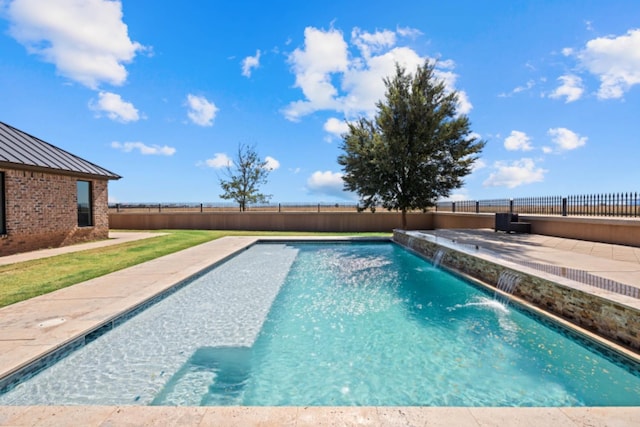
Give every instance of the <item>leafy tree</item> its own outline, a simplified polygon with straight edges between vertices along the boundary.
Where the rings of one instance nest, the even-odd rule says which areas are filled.
[[[227,179],[220,178],[220,185],[224,193],[220,195],[221,198],[234,200],[238,203],[241,211],[245,211],[248,204],[261,203],[267,203],[272,196],[263,194],[259,192],[259,187],[267,182],[267,177],[271,170],[267,166],[267,162],[261,159],[253,146],[247,146],[239,144],[237,155],[233,162],[228,164],[226,168],[226,173]]]
[[[345,189],[359,194],[362,209],[369,208],[373,210],[380,205],[389,210],[400,210],[402,214],[402,227],[406,229],[406,211],[418,209],[424,211],[429,207],[434,206],[438,198],[447,197],[451,190],[463,186],[463,177],[469,174],[485,143],[471,134],[470,122],[467,116],[457,113],[458,92],[446,90],[445,83],[434,76],[435,64],[427,61],[423,66],[419,66],[413,76],[396,63],[396,76],[384,79],[386,89],[385,98],[376,104],[377,113],[374,119],[361,118],[352,123],[348,123],[349,130],[343,137],[341,148],[345,151],[338,158],[338,163],[343,166]]]

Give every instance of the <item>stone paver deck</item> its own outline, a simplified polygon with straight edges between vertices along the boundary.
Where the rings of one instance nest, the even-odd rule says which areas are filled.
[[[480,426],[640,426],[640,407],[558,408],[450,408],[416,407],[182,407],[103,406],[0,406],[0,426],[106,425],[192,425],[199,426],[222,425],[431,425]],[[88,332],[214,263],[221,261],[258,240],[253,237],[228,237],[220,239],[92,280],[0,309],[0,377],[14,371],[47,353]],[[640,285],[640,249],[531,235],[504,235],[487,230],[436,230],[437,236],[480,245],[515,256],[531,257],[589,271],[631,284]],[[22,257],[52,256],[39,251]],[[75,245],[73,249],[80,250],[91,246]]]
[[[533,261],[545,264],[571,268],[587,271],[591,274],[633,286],[640,287],[640,247],[635,247],[585,241],[532,234],[519,234],[497,233],[490,229],[480,229],[478,230],[436,230],[428,231],[429,234],[461,244],[475,245],[511,260]]]

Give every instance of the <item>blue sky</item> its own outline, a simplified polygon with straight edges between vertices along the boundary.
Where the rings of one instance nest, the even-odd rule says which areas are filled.
[[[266,2],[190,0],[182,3],[151,0],[0,0],[0,120],[124,176],[110,185],[109,196],[111,202],[219,202],[221,167],[234,157],[239,144],[253,145],[272,169],[263,192],[273,195],[272,202],[353,202],[356,196],[342,192],[341,170],[337,162],[345,121],[375,114],[375,101],[384,95],[383,77],[393,73],[396,60],[411,70],[428,59],[438,59],[438,76],[460,94],[459,112],[469,115],[472,130],[488,142],[473,173],[466,177],[464,187],[453,191],[451,199],[479,199],[637,191],[640,177],[640,6],[638,0],[578,1],[549,0],[461,1],[274,1]]]

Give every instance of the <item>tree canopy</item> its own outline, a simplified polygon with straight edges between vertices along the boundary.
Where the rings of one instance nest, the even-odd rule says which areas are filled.
[[[246,146],[240,143],[236,157],[226,168],[226,179],[220,178],[220,185],[224,193],[220,195],[221,198],[236,201],[239,205],[240,211],[245,211],[248,204],[268,202],[271,196],[260,193],[260,186],[267,182],[267,177],[271,170],[267,166],[267,162],[261,159],[253,146]]]
[[[377,112],[374,119],[361,118],[348,124],[349,130],[343,137],[341,148],[345,151],[338,158],[338,163],[343,167],[345,190],[356,192],[359,196],[362,209],[373,209],[381,205],[388,210],[400,210],[402,214],[402,227],[406,229],[406,212],[410,210],[425,210],[434,205],[439,198],[449,196],[451,190],[462,187],[464,176],[468,175],[485,143],[472,134],[468,117],[458,113],[458,94],[454,91],[448,91],[443,81],[435,76],[435,62],[427,61],[412,74],[396,64],[396,76],[384,79],[386,89],[385,98],[376,104]]]

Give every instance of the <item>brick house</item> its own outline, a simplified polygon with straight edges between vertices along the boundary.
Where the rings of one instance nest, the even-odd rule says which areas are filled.
[[[0,121],[0,256],[39,249],[63,246],[80,242],[108,238],[108,181],[120,179],[118,175],[4,123]]]

